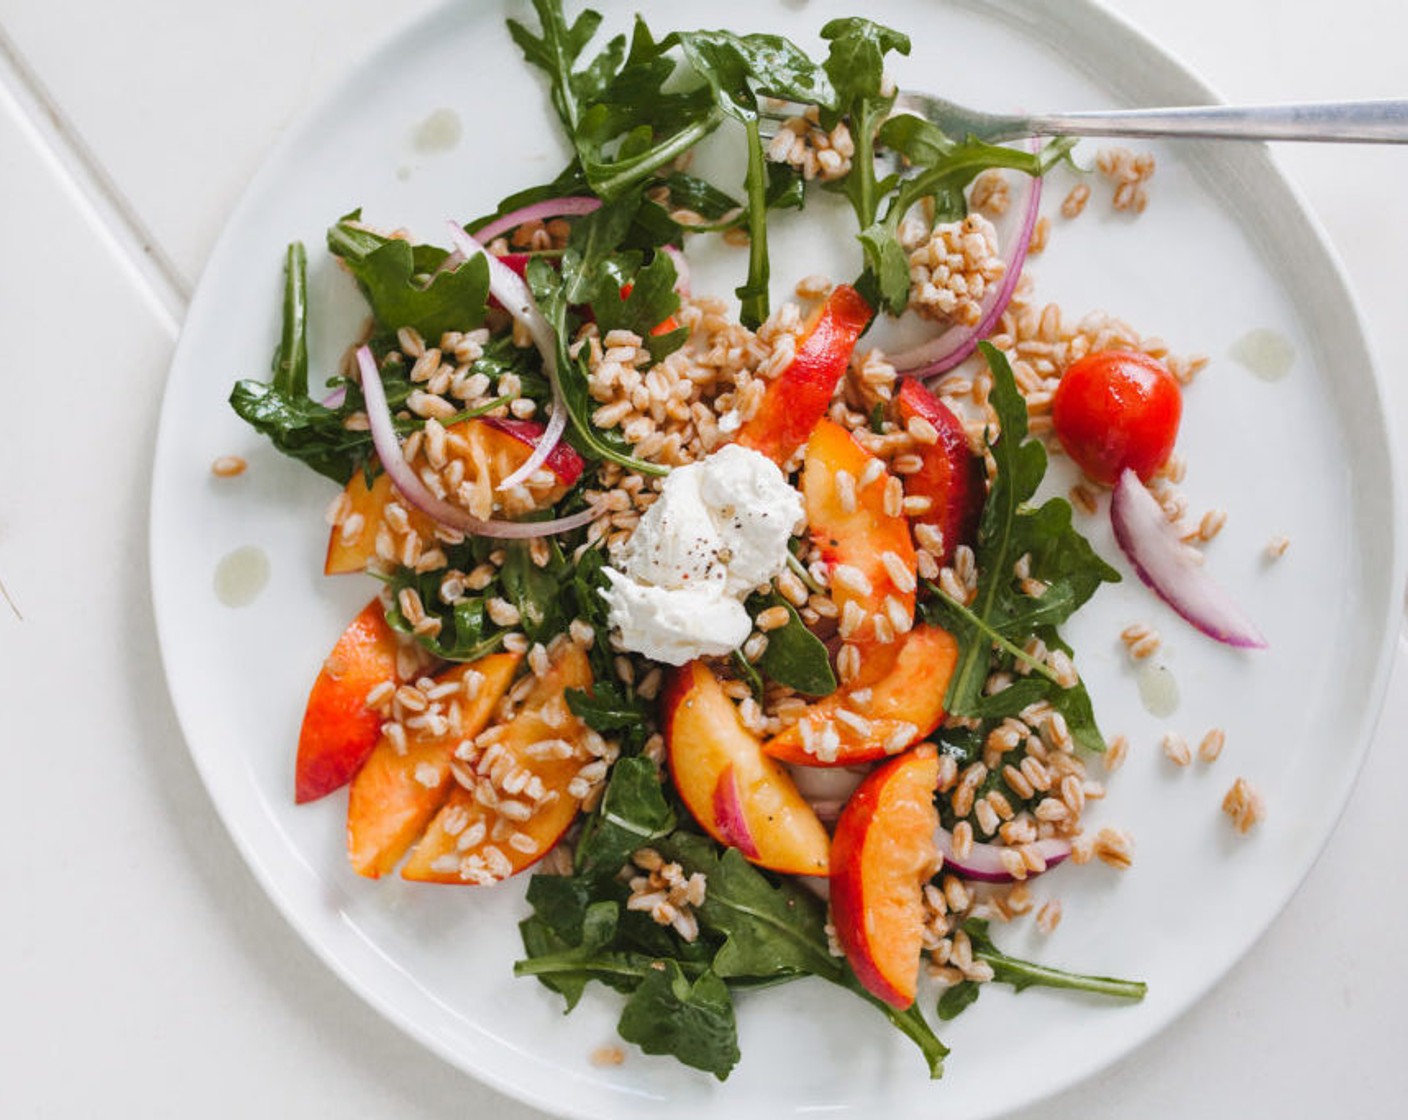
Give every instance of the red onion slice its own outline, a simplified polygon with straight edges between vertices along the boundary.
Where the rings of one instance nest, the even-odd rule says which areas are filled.
[[[1018,876],[1009,871],[1001,856],[1001,852],[1017,850],[979,842],[973,843],[969,852],[961,860],[954,855],[951,832],[941,827],[935,833],[936,846],[943,857],[943,868],[969,880],[991,883],[1010,883],[1018,880]],[[1037,840],[1032,846],[1045,862],[1045,870],[1049,870],[1071,856],[1070,842],[1058,839]],[[1043,872],[1029,871],[1021,878],[1030,879]]]
[[[586,509],[570,516],[544,521],[523,522],[499,520],[481,520],[432,493],[405,459],[385,395],[380,375],[369,348],[364,345],[358,349],[356,356],[361,374],[361,384],[374,446],[381,463],[398,491],[414,506],[440,524],[467,534],[501,538],[526,539],[564,532],[587,524],[597,516],[596,509]]]
[[[600,208],[601,200],[588,196],[570,196],[541,201],[511,212],[488,222],[474,231],[474,238],[481,242],[488,242],[520,225],[530,221],[585,215]]]
[[[1021,275],[1039,215],[1042,184],[1042,176],[1029,176],[1017,172],[1022,185],[1005,212],[994,224],[997,230],[999,250],[1005,253],[1006,267],[1002,280],[985,295],[979,320],[971,327],[955,325],[932,339],[903,352],[889,355],[888,360],[901,372],[923,379],[931,378],[948,371],[966,359],[976,348],[978,343],[993,332],[1010,302]],[[1030,142],[1033,152],[1040,150],[1040,140]]]
[[[477,241],[466,234],[457,222],[451,220],[446,223],[454,245],[467,260],[482,254],[488,264],[490,292],[511,316],[527,330],[541,356],[553,392],[552,412],[545,432],[526,461],[498,484],[497,490],[504,491],[522,483],[543,465],[559,442],[565,430],[568,410],[558,380],[556,364],[557,339],[555,333],[538,308],[523,278],[492,255]]]
[[[1225,589],[1215,582],[1202,565],[1200,554],[1184,543],[1156,500],[1133,471],[1126,468],[1115,486],[1110,507],[1115,539],[1142,581],[1177,613],[1197,629],[1217,641],[1238,648],[1267,648],[1267,640]]]

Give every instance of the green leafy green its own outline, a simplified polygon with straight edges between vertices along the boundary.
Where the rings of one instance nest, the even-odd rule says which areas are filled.
[[[524,541],[511,541],[505,547],[505,558],[499,570],[499,578],[505,596],[519,611],[522,630],[529,640],[545,642],[565,630],[568,620],[564,614],[561,590],[568,566],[560,547],[555,541],[549,543],[548,564],[541,567],[534,563],[528,543]]]
[[[955,1018],[976,1001],[981,992],[981,986],[972,980],[964,980],[944,990],[938,1002],[937,1011],[939,1019],[945,1023]]]
[[[451,269],[441,269],[449,254],[440,248],[377,235],[360,225],[360,211],[352,211],[327,231],[328,250],[342,259],[366,296],[379,325],[388,332],[411,326],[427,339],[436,340],[446,331],[468,331],[481,325],[488,304],[488,262],[479,255]]]
[[[293,242],[286,250],[281,335],[271,363],[272,379],[268,383],[252,379],[239,380],[233,388],[228,402],[237,414],[272,442],[280,452],[303,462],[318,473],[342,485],[369,459],[371,447],[370,433],[345,428],[343,411],[322,405],[308,398],[307,309],[306,253],[301,243]],[[388,398],[400,404],[406,393],[397,393],[394,382],[388,389]]]
[[[831,44],[824,68],[837,94],[836,114],[847,118],[855,150],[851,173],[844,177],[840,188],[851,202],[861,229],[869,228],[876,220],[881,193],[891,185],[878,183],[875,171],[875,134],[894,106],[895,91],[885,89],[884,58],[890,51],[908,56],[911,46],[908,36],[862,17],[833,19],[822,28],[821,36]]]
[[[830,955],[824,928],[824,916],[813,895],[790,878],[774,884],[744,858],[737,849],[726,849],[720,854],[711,840],[679,831],[656,846],[664,858],[676,861],[689,873],[700,872],[707,877],[708,887],[704,903],[696,911],[701,924],[726,938],[714,961],[714,971],[726,978],[760,978],[812,973],[835,981],[841,975],[841,963]]]
[[[1056,497],[1035,508],[1030,504],[1046,472],[1047,454],[1039,441],[1027,438],[1027,410],[1004,355],[986,342],[980,346],[994,378],[990,400],[998,416],[1000,435],[989,443],[997,468],[980,519],[976,557],[978,576],[977,596],[965,607],[940,591],[925,602],[925,612],[959,639],[960,653],[946,698],[946,709],[955,715],[989,718],[1014,713],[1037,699],[1046,699],[1065,713],[1073,735],[1081,745],[1093,750],[1105,749],[1083,685],[1063,689],[1050,669],[1024,654],[1020,648],[1033,633],[1043,636],[1049,645],[1060,640],[1054,629],[1091,597],[1103,582],[1118,582],[1119,574],[1102,560],[1072,525],[1069,502]],[[992,697],[982,696],[995,644],[1006,658],[1026,664],[1031,675]],[[1021,557],[1028,555],[1030,576],[1046,586],[1038,598],[1026,594],[1013,569]]]
[[[595,458],[609,460],[642,474],[655,475],[666,473],[667,468],[635,458],[623,438],[615,431],[597,428],[591,421],[592,407],[584,355],[574,359],[569,351],[569,303],[565,290],[573,283],[582,260],[575,250],[569,249],[563,255],[560,275],[545,261],[536,258],[530,261],[527,271],[528,282],[540,310],[556,334],[558,378],[571,423],[574,441],[580,449]]]
[[[528,900],[534,907],[534,914],[520,923],[520,932],[529,956],[537,960],[570,961],[583,965],[608,944],[615,935],[617,913],[615,905],[609,902],[592,905],[585,887],[574,879],[550,876],[534,876],[529,883]],[[551,989],[563,995],[568,1013],[577,1005],[590,977],[584,969],[539,972],[539,979]]]
[[[273,386],[281,393],[300,398],[307,395],[308,384],[306,252],[302,242],[294,241],[286,248],[285,283],[281,336],[271,364]]]
[[[962,926],[972,942],[974,958],[988,964],[994,970],[993,982],[1008,984],[1018,992],[1037,986],[1085,992],[1137,1002],[1147,995],[1147,985],[1143,982],[1079,974],[1015,958],[999,951],[988,934],[988,921],[969,918]],[[939,1018],[945,1021],[951,1020],[977,1000],[982,987],[970,981],[965,981],[947,990],[939,1001]]]
[[[575,853],[575,870],[580,876],[616,875],[637,849],[652,846],[675,830],[676,817],[662,790],[659,772],[653,762],[641,757],[627,757],[619,760],[612,769],[610,779],[599,807],[589,816]]]
[[[786,38],[773,35],[736,35],[727,31],[682,32],[678,37],[688,60],[708,84],[721,111],[744,123],[747,143],[746,214],[750,251],[748,280],[736,291],[741,303],[740,321],[754,329],[768,316],[770,271],[767,244],[767,216],[770,181],[760,129],[758,97],[764,95],[828,107],[833,105],[835,94],[826,72]]]
[[[714,1074],[720,1081],[725,1080],[740,1058],[732,1000],[728,987],[720,977],[707,970],[691,981],[676,961],[666,960],[648,970],[643,980],[627,1000],[618,1025],[619,1036],[650,1054],[671,1054],[685,1064]]]
[[[541,31],[536,35],[517,20],[508,20],[510,33],[528,61],[543,70],[549,78],[551,100],[577,153],[577,161],[590,188],[606,200],[620,197],[684,153],[716,128],[723,118],[706,87],[666,88],[677,67],[667,53],[677,42],[672,36],[658,42],[638,15],[628,47],[625,38],[617,35],[586,67],[577,64],[600,23],[600,15],[588,9],[569,24],[557,0],[533,0]]]
[[[511,36],[529,62],[546,71],[552,80],[551,96],[554,107],[569,135],[576,131],[580,117],[580,97],[598,92],[613,61],[619,64],[623,43],[614,43],[603,53],[602,61],[584,74],[574,74],[573,66],[600,26],[602,15],[590,9],[584,10],[571,25],[566,20],[561,3],[553,0],[532,0],[541,26],[541,36],[535,36],[518,20],[508,19],[507,24]]]
[[[306,397],[294,397],[279,391],[274,385],[247,378],[236,383],[228,401],[238,415],[271,441],[279,451],[303,462],[315,471],[342,486],[369,457],[371,444],[368,432],[350,432],[343,426],[340,412],[325,407]]]
[[[806,695],[816,697],[828,695],[835,691],[838,685],[825,644],[805,626],[794,607],[775,591],[767,595],[755,595],[748,600],[747,607],[754,618],[765,609],[782,606],[789,613],[786,625],[768,632],[768,643],[756,666],[758,670],[767,677]]]

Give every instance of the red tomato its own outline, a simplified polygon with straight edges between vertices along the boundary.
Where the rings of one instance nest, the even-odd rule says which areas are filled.
[[[1162,363],[1140,352],[1112,350],[1093,353],[1073,363],[1066,371],[1052,401],[1052,423],[1064,449],[1090,479],[1112,485],[1125,468],[1133,469],[1146,484],[1170,456],[1177,436],[1182,406],[1180,384]]]

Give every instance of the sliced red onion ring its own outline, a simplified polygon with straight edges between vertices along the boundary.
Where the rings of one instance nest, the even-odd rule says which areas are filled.
[[[1006,260],[1006,269],[1000,282],[985,294],[979,320],[971,327],[955,325],[932,339],[903,352],[889,355],[888,360],[901,372],[923,379],[932,378],[955,367],[973,353],[978,343],[992,333],[1009,304],[1020,278],[1039,215],[1042,181],[1041,176],[1027,176],[1018,172],[1021,186],[1005,212],[995,223],[999,248]],[[1032,151],[1039,151],[1041,141],[1034,139],[1031,143]]]
[[[597,516],[597,511],[591,508],[566,517],[543,521],[481,520],[433,494],[407,462],[396,433],[380,376],[369,348],[364,345],[358,349],[356,356],[361,374],[361,384],[374,446],[382,464],[397,490],[415,507],[439,523],[467,534],[500,538],[525,539],[561,533],[587,524]]]
[[[1184,543],[1156,500],[1133,471],[1126,468],[1115,485],[1111,505],[1111,516],[1115,537],[1140,579],[1185,620],[1212,639],[1237,648],[1266,648],[1268,644],[1264,636],[1223,587],[1215,582],[1202,565],[1200,554]]]
[[[476,240],[486,243],[526,222],[561,217],[586,215],[600,208],[601,200],[588,196],[571,196],[540,201],[495,219],[476,229],[474,235]]]
[[[451,220],[446,223],[454,245],[467,260],[482,254],[489,265],[490,291],[510,315],[525,327],[540,353],[553,394],[552,411],[545,432],[526,461],[498,484],[497,490],[504,491],[523,482],[542,466],[557,445],[566,427],[568,410],[558,380],[556,364],[557,339],[553,330],[537,307],[524,279],[492,255],[477,241],[466,234],[457,222]]]
[[[338,408],[343,404],[346,394],[346,386],[340,386],[332,391],[326,396],[320,402],[323,407],[334,409]]]
[[[935,833],[936,846],[943,857],[943,867],[965,879],[991,883],[1006,883],[1017,881],[1017,877],[1008,870],[1000,854],[1014,849],[978,842],[972,844],[970,852],[961,859],[954,856],[951,832],[941,827]],[[1058,839],[1037,840],[1033,846],[1045,862],[1047,871],[1063,861],[1071,855],[1071,843]],[[1029,871],[1023,878],[1031,879],[1042,872]]]

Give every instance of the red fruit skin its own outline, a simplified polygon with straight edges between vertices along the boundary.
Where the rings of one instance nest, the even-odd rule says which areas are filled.
[[[295,801],[301,804],[320,798],[349,782],[378,742],[383,717],[364,705],[368,691],[377,684],[395,678],[397,641],[384,616],[379,600],[373,600],[357,615],[338,640],[311,689],[299,737],[295,775]]]
[[[734,768],[730,764],[720,776],[714,792],[713,801],[716,824],[725,843],[739,849],[746,858],[753,860],[759,859],[760,851],[747,822]]]
[[[565,442],[559,441],[549,454],[544,464],[564,487],[569,487],[575,483],[584,469],[584,461],[578,452]],[[495,430],[500,431],[531,447],[535,446],[546,430],[544,425],[535,421],[510,418],[498,418],[490,417],[484,419],[484,423]]]
[[[1065,451],[1091,480],[1112,486],[1125,468],[1133,470],[1146,484],[1169,459],[1177,437],[1182,408],[1181,389],[1176,379],[1161,362],[1138,351],[1101,351],[1074,362],[1064,374],[1052,402],[1052,423]]]
[[[831,848],[830,903],[835,933],[856,976],[866,990],[900,1011],[914,1003],[922,941],[922,878],[897,869],[896,864],[918,864],[927,854],[915,847],[930,848],[937,815],[931,800],[938,780],[938,759],[932,744],[921,744],[873,769],[851,795],[838,820]],[[901,802],[917,797],[923,801],[904,813]],[[924,830],[918,836],[909,832],[917,818]],[[905,825],[903,835],[887,834],[894,825]],[[896,809],[909,821],[896,820]]]
[[[793,361],[769,384],[756,414],[741,428],[737,442],[763,454],[782,465],[810,438],[814,428],[825,414],[838,381],[846,369],[856,343],[874,315],[872,309],[854,288],[843,284],[834,288],[800,339]]]
[[[939,565],[948,564],[957,546],[964,544],[973,545],[987,492],[985,471],[981,458],[972,454],[963,424],[953,412],[917,380],[904,377],[896,398],[899,413],[906,425],[914,416],[928,421],[938,433],[937,443],[919,446],[916,450],[922,461],[921,470],[904,478],[905,495],[929,497],[932,504],[929,513],[914,516],[913,520],[936,525],[943,535],[943,554],[937,557]]]

